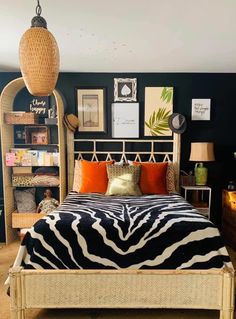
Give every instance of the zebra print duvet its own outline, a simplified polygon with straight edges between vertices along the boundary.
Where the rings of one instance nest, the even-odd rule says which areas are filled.
[[[226,265],[231,266],[230,260],[217,229],[214,225],[199,213],[179,195],[159,195],[111,197],[98,194],[79,194],[75,192],[71,192],[60,207],[50,214],[40,220],[29,230],[24,239],[18,255],[18,261],[14,264],[23,264],[24,268],[65,269],[101,269],[110,268],[114,269],[123,268],[148,269],[198,269],[221,268]]]

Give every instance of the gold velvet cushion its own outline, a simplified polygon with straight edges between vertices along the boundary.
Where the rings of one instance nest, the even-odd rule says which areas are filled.
[[[109,181],[107,190],[106,195],[141,195],[141,193],[140,189],[138,185],[140,177],[140,166],[125,166],[111,165],[107,165],[107,172]]]

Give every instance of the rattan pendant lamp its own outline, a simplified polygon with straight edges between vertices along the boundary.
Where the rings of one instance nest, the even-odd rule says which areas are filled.
[[[19,51],[20,67],[25,84],[30,93],[35,96],[46,96],[51,95],[56,85],[59,72],[59,50],[55,38],[47,29],[47,22],[41,15],[42,9],[38,0],[37,1],[36,12],[37,16],[33,17],[31,24],[31,28],[24,33],[20,41]]]

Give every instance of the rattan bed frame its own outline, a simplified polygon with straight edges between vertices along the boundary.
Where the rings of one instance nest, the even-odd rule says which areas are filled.
[[[25,309],[34,308],[136,308],[209,309],[220,311],[220,319],[233,319],[234,305],[234,273],[233,269],[226,268],[219,270],[123,270],[25,270],[21,267],[13,267],[10,271],[11,301],[11,314],[13,319],[25,319]],[[154,143],[161,142],[157,140],[144,142],[151,143],[150,160],[154,160],[155,156],[164,155],[165,161],[171,154],[177,173],[179,172],[180,141],[178,136],[174,134],[173,142],[173,151],[169,153],[155,152]],[[72,186],[75,153],[81,157],[86,152],[77,150],[73,143],[78,143],[82,140],[74,140],[73,134],[69,133],[67,137],[68,157],[69,168],[68,179],[69,190]],[[95,161],[100,154],[105,154],[96,148],[99,141],[92,141],[93,150],[89,152]],[[127,141],[116,140],[114,141],[122,143],[122,149],[119,153],[123,159],[127,159],[125,150]],[[139,159],[144,152],[127,152]],[[107,157],[113,156],[113,152],[108,152]]]

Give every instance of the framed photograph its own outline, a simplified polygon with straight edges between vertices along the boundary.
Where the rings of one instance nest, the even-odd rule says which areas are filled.
[[[144,136],[171,136],[172,132],[169,127],[168,122],[169,117],[173,112],[173,87],[145,87],[145,111],[144,122]]]
[[[31,127],[33,126],[29,126],[25,127],[25,143],[28,144],[32,144],[45,145],[49,144],[50,140],[50,136],[48,127],[44,126],[37,126]]]
[[[112,106],[112,137],[115,138],[138,138],[139,136],[139,103],[113,103]]]
[[[127,101],[125,102],[137,101],[137,79],[135,78],[115,78],[114,81],[114,101],[116,102],[120,102]]]
[[[210,120],[210,116],[211,100],[209,99],[192,99],[192,119],[193,121],[197,120]]]
[[[106,132],[105,117],[105,88],[76,88],[77,102],[77,107],[78,111],[79,125],[78,130],[81,132]]]

